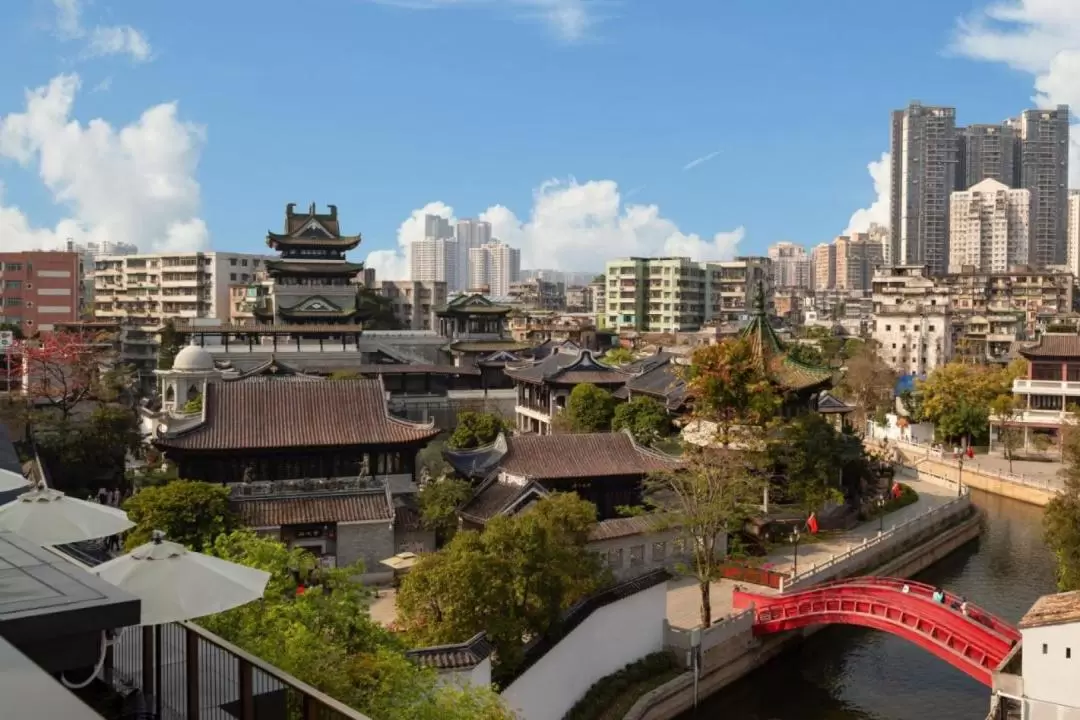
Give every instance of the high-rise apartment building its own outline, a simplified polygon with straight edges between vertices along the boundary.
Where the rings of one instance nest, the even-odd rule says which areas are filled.
[[[772,260],[773,286],[779,288],[809,288],[811,284],[811,263],[809,255],[804,247],[790,242],[780,242],[771,246],[768,250],[768,257]]]
[[[881,249],[882,267],[889,267],[893,265],[892,245],[890,233],[888,227],[876,223],[872,223],[867,232],[870,242],[878,245]]]
[[[454,233],[449,220],[440,216],[427,214],[425,217],[425,238],[448,239],[454,237]]]
[[[730,323],[745,318],[753,305],[754,298],[760,283],[765,287],[766,307],[770,312],[774,310],[771,263],[768,257],[745,257],[723,262],[697,262],[685,257],[665,257],[653,258],[631,257],[612,260],[606,264],[605,313],[604,326],[609,329],[660,332],[692,331],[709,322]]]
[[[1075,277],[1080,278],[1080,190],[1070,190],[1067,201],[1067,214],[1066,265],[1068,269]]]
[[[1066,260],[1066,235],[1068,190],[1069,108],[1066,104],[1052,109],[1037,109],[1024,111],[1018,121],[1020,142],[1019,173],[1020,187],[1031,191],[1034,206],[1031,224],[1031,243],[1030,262],[1041,266],[1065,264]]]
[[[1003,272],[1014,266],[1027,264],[1029,258],[1030,226],[1032,206],[1032,193],[1025,189],[1011,189],[1003,182],[988,178],[977,183],[968,190],[952,193],[950,202],[949,271],[953,273],[961,272],[966,265],[980,271]]]
[[[457,223],[455,236],[458,244],[459,260],[459,272],[458,277],[462,286],[451,290],[466,290],[481,284],[470,274],[471,264],[470,255],[472,250],[492,242],[492,231],[490,223],[474,219],[464,219]]]
[[[927,265],[931,274],[940,275],[946,273],[948,258],[949,206],[950,194],[957,188],[958,158],[959,147],[955,122],[955,108],[926,106],[914,101],[906,109],[893,111],[890,137],[892,196],[890,228],[893,265]]]
[[[957,190],[966,190],[986,179],[993,179],[1003,183],[1010,187],[1016,187],[1019,181],[1016,163],[1019,148],[1016,130],[1012,123],[988,124],[971,125],[958,130],[959,151],[957,160],[963,165],[958,175],[958,183]]]
[[[511,284],[518,282],[520,271],[520,250],[497,241],[484,244],[469,251],[469,268],[470,288],[486,287],[490,295],[496,297],[507,297]]]
[[[0,252],[0,324],[18,325],[25,336],[53,330],[55,324],[79,321],[82,308],[83,265],[81,253],[56,251],[27,251],[23,252]]]
[[[836,278],[835,274],[836,270],[835,246],[830,243],[821,243],[813,248],[811,255],[811,288],[816,291],[829,289],[835,287]]]
[[[410,280],[416,282],[442,282],[455,289],[459,288],[459,255],[456,239],[431,238],[413,241],[409,246]]]
[[[156,361],[159,328],[167,321],[212,318],[227,322],[233,316],[229,286],[241,283],[255,284],[261,282],[267,261],[277,259],[271,256],[217,252],[212,252],[115,255],[98,256],[95,262],[95,293],[94,314],[96,318],[121,323],[126,329],[122,357],[124,362],[136,365],[142,370],[151,371]]]

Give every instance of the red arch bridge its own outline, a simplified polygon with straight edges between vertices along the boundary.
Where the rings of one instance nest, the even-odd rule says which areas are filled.
[[[946,593],[945,603],[934,602],[932,586],[895,578],[858,577],[818,585],[804,590],[778,595],[764,595],[737,590],[732,594],[735,609],[754,609],[753,633],[759,636],[816,625],[843,624],[874,628],[903,638],[928,651],[989,687],[992,682],[992,674],[1021,638],[1016,628],[968,602],[966,616],[959,608],[961,600],[958,596]]]

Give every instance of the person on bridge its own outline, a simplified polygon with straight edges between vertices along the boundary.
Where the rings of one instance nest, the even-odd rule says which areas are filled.
[[[936,588],[932,596],[933,601],[937,603],[944,604],[945,600],[945,594],[943,590],[939,588]]]
[[[960,609],[961,613],[965,616],[969,616],[968,604],[965,598],[961,597]]]

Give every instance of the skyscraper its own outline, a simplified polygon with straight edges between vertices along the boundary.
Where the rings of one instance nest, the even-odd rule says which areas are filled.
[[[446,282],[450,292],[461,289],[459,280],[461,265],[458,246],[449,220],[440,216],[425,214],[425,237],[421,240],[415,240],[408,246],[409,279],[415,282]]]
[[[456,228],[456,239],[458,244],[459,262],[459,279],[462,285],[458,290],[464,290],[482,284],[471,275],[471,251],[491,242],[491,226],[489,222],[473,219],[465,219],[458,222]]]
[[[962,164],[962,172],[958,173],[958,190],[966,190],[986,179],[993,179],[1015,188],[1019,182],[1016,160],[1018,153],[1018,140],[1016,130],[1011,122],[999,124],[987,124],[973,125],[960,129],[958,134],[961,150],[958,159]]]
[[[489,295],[496,297],[506,297],[509,293],[510,285],[520,279],[520,250],[496,241],[484,244],[469,251],[470,263],[469,274],[471,278],[470,288],[487,287]]]
[[[775,288],[809,288],[811,283],[810,278],[811,272],[810,259],[805,248],[792,242],[780,242],[771,246],[768,250],[768,255],[772,262],[773,284]]]
[[[1032,192],[1034,207],[1031,225],[1031,241],[1030,262],[1042,266],[1066,263],[1066,246],[1068,189],[1069,109],[1068,105],[1059,105],[1056,109],[1025,110],[1018,121],[1020,139],[1019,186]]]
[[[932,274],[944,274],[948,266],[949,196],[957,188],[958,144],[955,122],[955,108],[926,106],[914,101],[905,109],[892,112],[890,147],[891,157],[892,201],[890,227],[893,264],[926,264]]]
[[[1014,266],[1026,264],[1029,256],[1030,224],[1032,205],[1032,194],[1027,189],[1014,189],[995,179],[987,178],[967,190],[952,193],[950,217],[950,249],[949,272],[961,272],[964,266],[973,266],[977,270],[985,272],[1003,272]]]

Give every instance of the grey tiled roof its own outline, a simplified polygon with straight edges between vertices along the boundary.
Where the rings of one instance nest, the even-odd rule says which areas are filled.
[[[494,649],[482,630],[469,640],[463,643],[415,649],[406,651],[406,657],[421,666],[444,670],[466,669],[474,667],[490,656]]]

